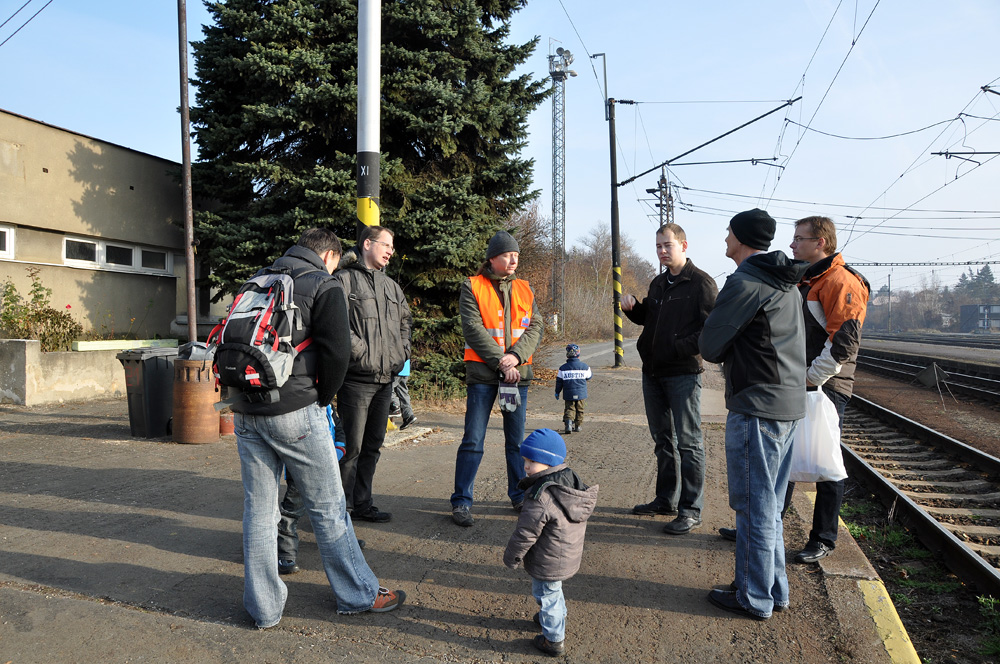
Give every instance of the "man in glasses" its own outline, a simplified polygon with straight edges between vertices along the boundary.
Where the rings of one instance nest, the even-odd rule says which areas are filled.
[[[345,497],[354,520],[382,523],[391,520],[391,514],[380,510],[372,502],[373,478],[383,442],[390,409],[393,381],[410,355],[411,314],[402,289],[384,270],[394,252],[393,232],[381,226],[365,227],[357,247],[359,260],[342,267],[334,276],[341,284],[347,295],[351,333],[351,356],[346,378],[337,395],[337,410],[346,435],[346,451],[340,465]]]
[[[852,396],[856,363],[870,289],[867,279],[846,264],[837,247],[836,229],[832,219],[820,216],[812,216],[796,221],[791,248],[795,259],[807,261],[810,265],[799,285],[804,307],[807,378],[807,389],[821,388],[836,406],[842,425],[845,407]],[[834,549],[838,532],[839,514],[844,492],[844,480],[816,482],[816,497],[812,526],[806,547],[793,558],[798,563],[814,563],[830,554]],[[790,482],[786,492],[784,508],[788,507],[795,484]]]

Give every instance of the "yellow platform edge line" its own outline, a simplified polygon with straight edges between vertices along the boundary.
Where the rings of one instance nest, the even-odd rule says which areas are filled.
[[[891,661],[895,664],[921,664],[921,660],[911,642],[907,632],[899,617],[884,585],[881,580],[859,580],[858,584],[866,605],[875,624],[877,632],[882,640]]]

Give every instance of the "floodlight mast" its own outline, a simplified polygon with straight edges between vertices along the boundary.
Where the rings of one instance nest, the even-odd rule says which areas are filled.
[[[565,333],[565,265],[566,261],[565,240],[565,81],[569,77],[578,75],[568,67],[575,60],[569,50],[559,47],[554,55],[549,55],[549,70],[553,88],[552,126],[552,250],[553,256],[551,298],[553,311],[557,311],[556,330]]]

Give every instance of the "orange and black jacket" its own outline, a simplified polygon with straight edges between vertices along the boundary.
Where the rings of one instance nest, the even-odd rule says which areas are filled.
[[[807,382],[819,386],[825,385],[837,392],[850,396],[853,391],[854,375],[870,290],[870,285],[864,276],[846,265],[840,253],[836,253],[810,266],[798,287],[803,300],[806,343]]]

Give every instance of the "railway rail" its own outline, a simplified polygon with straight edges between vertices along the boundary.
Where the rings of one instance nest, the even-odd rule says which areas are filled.
[[[993,405],[1000,405],[1000,367],[996,366],[904,353],[865,349],[861,349],[857,359],[858,368],[908,382],[916,381],[920,373],[935,365],[944,373],[937,373],[940,384],[955,394],[959,394],[984,401]],[[933,379],[933,373],[928,377]]]
[[[942,345],[953,347],[961,347],[1000,350],[1000,335],[996,334],[921,334],[913,333],[891,334],[866,331],[864,333],[864,340],[877,340],[907,343]]]
[[[850,474],[869,488],[930,549],[958,576],[984,593],[1000,598],[1000,460],[855,395],[849,405],[844,420],[843,442],[844,460]]]

